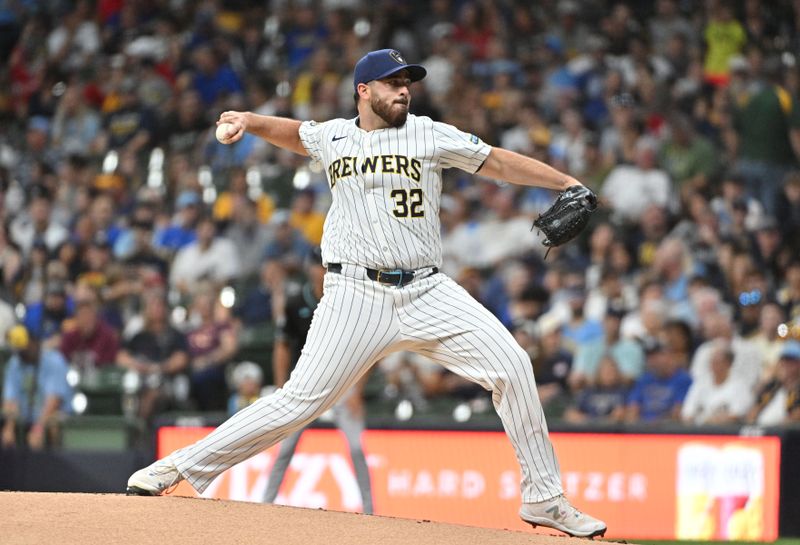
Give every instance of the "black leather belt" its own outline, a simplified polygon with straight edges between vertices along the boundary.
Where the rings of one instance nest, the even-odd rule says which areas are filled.
[[[383,284],[401,287],[411,282],[415,277],[418,271],[414,270],[395,269],[391,270],[378,270],[369,268],[365,268],[367,277],[372,280]],[[340,263],[330,263],[327,267],[328,271],[341,275],[342,267]],[[438,267],[433,267],[429,269],[429,275],[438,273]]]

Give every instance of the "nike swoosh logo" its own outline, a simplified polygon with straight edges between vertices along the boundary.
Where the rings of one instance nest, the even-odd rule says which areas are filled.
[[[545,510],[545,512],[551,515],[553,519],[553,520],[558,521],[562,518],[563,518],[563,513],[559,511],[559,506],[555,505],[550,508]]]
[[[346,136],[341,136],[339,137],[333,137],[332,140],[334,142],[348,137]]]

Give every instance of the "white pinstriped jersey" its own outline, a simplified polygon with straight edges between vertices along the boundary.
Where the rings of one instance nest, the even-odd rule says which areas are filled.
[[[347,263],[375,269],[415,269],[441,265],[442,258],[439,215],[442,169],[454,167],[473,173],[479,169],[492,148],[473,135],[465,133],[450,125],[409,114],[403,127],[365,131],[356,125],[356,119],[336,119],[321,123],[310,121],[302,123],[299,132],[301,141],[311,158],[325,167],[332,194],[332,204],[326,218],[322,243],[323,263]]]
[[[281,440],[324,413],[362,377],[377,360],[399,350],[413,350],[493,392],[491,397],[515,450],[521,471],[521,498],[524,503],[542,502],[563,494],[559,467],[547,430],[545,417],[537,391],[530,358],[499,320],[444,273],[423,275],[400,287],[372,281],[363,267],[416,269],[440,265],[441,255],[439,212],[442,170],[453,166],[475,173],[492,149],[478,139],[448,125],[409,115],[404,127],[365,132],[351,120],[338,119],[319,124],[302,122],[299,135],[311,158],[325,166],[334,201],[326,219],[323,241],[323,262],[348,264],[338,273],[325,274],[323,296],[315,310],[308,337],[297,364],[284,386],[242,410],[200,441],[170,454],[170,461],[201,494],[224,471]]]

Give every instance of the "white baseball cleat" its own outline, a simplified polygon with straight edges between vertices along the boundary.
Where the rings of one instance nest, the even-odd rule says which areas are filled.
[[[608,528],[605,523],[582,512],[570,504],[563,494],[549,500],[535,503],[525,503],[520,507],[519,516],[534,527],[541,526],[555,529],[574,537],[588,537],[603,536]]]
[[[166,457],[132,474],[127,483],[126,495],[155,496],[165,493],[169,493],[170,489],[179,483],[183,477],[170,459]]]

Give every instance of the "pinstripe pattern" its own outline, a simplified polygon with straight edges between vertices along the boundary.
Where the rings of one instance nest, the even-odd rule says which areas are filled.
[[[547,427],[536,388],[530,359],[510,334],[493,315],[450,278],[438,273],[427,285],[422,283],[404,295],[400,312],[403,335],[414,338],[421,346],[412,349],[492,392],[493,403],[511,441],[522,470],[522,497],[525,502],[542,501],[562,493],[559,466],[549,439]]]
[[[490,146],[450,125],[433,121],[429,118],[409,115],[404,127],[383,129],[366,132],[358,127],[355,120],[336,119],[322,123],[304,122],[300,129],[301,140],[313,161],[317,161],[327,170],[339,159],[353,157],[357,167],[351,175],[331,179],[333,203],[327,215],[322,244],[324,263],[350,263],[372,268],[398,268],[415,269],[442,264],[439,215],[442,169],[455,167],[474,173],[482,165],[490,150]],[[419,160],[421,166],[419,182],[398,172],[386,172],[379,168],[374,172],[361,172],[367,158],[388,156]],[[397,218],[393,213],[396,204],[391,197],[392,190],[407,190],[422,189],[424,217]]]
[[[449,125],[410,115],[404,127],[365,132],[352,120],[337,119],[324,123],[304,122],[299,135],[311,158],[325,167],[334,199],[326,219],[322,246],[324,263],[342,263],[342,274],[327,273],[323,296],[315,313],[301,357],[285,387],[237,413],[204,439],[170,455],[182,475],[201,493],[218,474],[302,428],[332,406],[377,360],[397,350],[415,350],[492,392],[492,400],[515,450],[522,472],[521,490],[523,502],[545,501],[562,493],[560,473],[548,432],[529,358],[499,321],[444,273],[422,277],[399,289],[368,280],[364,268],[389,269],[393,268],[416,269],[441,265],[439,211],[442,169],[454,167],[473,173],[480,168],[492,148]],[[413,209],[411,200],[400,206],[393,194],[412,198],[412,190],[424,196]]]
[[[370,476],[362,446],[361,439],[364,428],[363,418],[352,414],[346,403],[347,398],[354,395],[352,388],[332,409],[333,417],[337,427],[344,435],[347,441],[355,475],[362,501],[362,509],[365,514],[373,514],[373,506]],[[276,500],[279,490],[303,432],[300,430],[290,435],[281,442],[279,453],[271,469],[263,499],[263,503],[272,503]]]
[[[173,454],[171,459],[196,490],[202,492],[215,477],[227,469],[276,443],[294,431],[310,423],[336,402],[398,338],[398,326],[392,312],[391,299],[371,282],[328,273],[325,279],[325,292],[314,315],[306,344],[296,367],[284,387],[241,410],[200,441]],[[366,336],[363,331],[367,324],[373,324],[373,329]]]
[[[325,294],[315,314],[303,354],[285,387],[240,411],[202,440],[173,454],[172,458],[179,470],[198,491],[202,492],[216,476],[234,465],[274,444],[312,421],[331,406],[380,358],[397,350],[415,350],[492,392],[492,399],[511,441],[522,470],[522,497],[525,502],[543,501],[561,493],[560,474],[539,400],[529,359],[502,324],[455,282],[441,273],[415,281],[401,289],[381,285],[366,278],[361,267],[345,266],[341,275],[327,273],[325,283]]]

